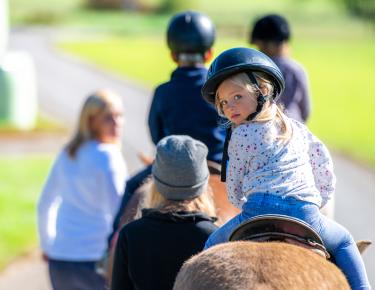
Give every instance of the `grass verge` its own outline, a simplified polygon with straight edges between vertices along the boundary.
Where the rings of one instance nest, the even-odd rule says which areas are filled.
[[[15,257],[24,254],[29,250],[37,246],[36,221],[36,203],[44,181],[47,175],[52,162],[52,156],[47,155],[29,156],[24,156],[0,156],[0,192],[0,237],[0,270]]]

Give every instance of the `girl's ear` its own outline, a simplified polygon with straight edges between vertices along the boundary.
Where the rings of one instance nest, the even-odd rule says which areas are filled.
[[[270,92],[270,88],[269,88],[268,84],[263,84],[259,86],[259,88],[263,96],[268,96]]]

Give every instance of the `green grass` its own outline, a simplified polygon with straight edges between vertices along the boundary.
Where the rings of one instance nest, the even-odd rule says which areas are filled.
[[[0,156],[0,237],[0,270],[10,261],[15,257],[20,255],[37,246],[36,221],[36,203],[44,181],[48,173],[52,160],[51,156],[17,156],[12,157],[6,156]]]
[[[90,31],[103,32],[110,32],[113,34],[122,34],[131,35],[148,34],[150,35],[162,32],[169,19],[169,15],[160,15],[154,14],[146,15],[134,12],[112,11],[100,11],[81,9],[70,14],[66,21],[66,27],[83,28]]]
[[[61,43],[60,47],[67,51],[85,59],[99,66],[147,85],[151,86],[163,80],[167,79],[174,66],[169,56],[169,53],[163,41],[159,38],[126,37],[128,38],[112,37],[103,39]]]
[[[295,54],[305,65],[309,73],[312,85],[313,101],[313,116],[309,125],[317,134],[335,149],[344,152],[365,162],[375,164],[375,136],[372,131],[375,124],[375,115],[373,111],[375,104],[374,92],[375,88],[374,76],[373,72],[375,68],[375,39],[363,40],[354,42],[334,41],[321,43],[311,42],[300,43],[295,48]]]
[[[171,73],[175,68],[175,64],[170,57],[170,53],[162,37],[140,37],[130,36],[128,37],[106,37],[93,40],[64,41],[59,43],[59,47],[66,52],[73,54],[98,66],[145,85],[149,87],[153,87],[160,83],[169,79]],[[214,50],[216,55],[225,49],[229,48],[235,44],[243,46],[247,44],[243,41],[229,39],[221,39],[215,46]]]

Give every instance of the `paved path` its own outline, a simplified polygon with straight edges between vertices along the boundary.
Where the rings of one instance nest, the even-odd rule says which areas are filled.
[[[23,257],[13,263],[6,268],[5,271],[0,274],[0,290],[51,290],[50,283],[48,279],[46,263],[41,261],[39,252],[34,252],[27,257]]]
[[[88,93],[98,88],[107,87],[119,92],[123,96],[126,109],[127,123],[124,140],[124,153],[132,171],[141,166],[135,157],[136,151],[152,152],[152,147],[149,140],[145,122],[150,99],[150,92],[134,85],[108,73],[104,73],[92,66],[63,55],[57,54],[55,49],[48,44],[57,35],[49,31],[39,30],[16,30],[11,34],[11,48],[27,50],[32,54],[37,65],[40,107],[45,112],[68,125],[72,128],[83,98]],[[373,223],[375,219],[375,173],[338,155],[334,155],[335,167],[338,179],[336,197],[336,219],[350,230],[356,239],[370,239],[375,241],[375,232]],[[0,290],[9,289],[48,290],[45,274],[45,266],[34,257],[20,263],[16,273],[17,263],[11,267],[0,276]],[[372,285],[375,285],[375,245],[365,253],[364,258]]]

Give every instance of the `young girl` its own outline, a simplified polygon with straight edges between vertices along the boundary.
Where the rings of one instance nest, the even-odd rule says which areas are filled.
[[[327,149],[304,125],[285,116],[274,103],[284,88],[284,79],[278,67],[265,55],[257,50],[245,48],[234,48],[224,52],[215,59],[210,68],[202,93],[206,100],[216,105],[218,110],[231,124],[231,135],[228,148],[229,163],[226,179],[229,198],[232,203],[242,209],[241,213],[212,234],[206,243],[206,248],[219,243],[226,242],[233,229],[246,220],[257,215],[266,214],[280,214],[289,215],[303,220],[311,225],[321,236],[327,249],[334,257],[336,263],[343,271],[353,289],[371,289],[368,280],[364,264],[352,236],[346,229],[332,220],[326,218],[318,211],[329,199],[334,190],[335,182],[331,157]],[[224,169],[227,167],[224,159]]]
[[[88,97],[83,105],[76,134],[60,153],[55,161],[41,194],[38,206],[38,222],[40,241],[44,257],[48,262],[51,283],[54,290],[72,289],[81,290],[87,289],[98,290],[105,290],[105,279],[95,271],[95,263],[100,260],[107,247],[107,237],[110,232],[113,218],[118,208],[124,188],[127,175],[127,169],[120,149],[121,133],[123,126],[123,110],[121,100],[118,96],[107,91],[98,91]]]

